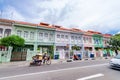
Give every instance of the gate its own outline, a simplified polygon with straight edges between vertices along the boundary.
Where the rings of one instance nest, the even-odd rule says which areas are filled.
[[[11,57],[11,61],[25,61],[26,59],[27,54],[27,50],[25,49],[21,49],[18,51],[13,51]]]

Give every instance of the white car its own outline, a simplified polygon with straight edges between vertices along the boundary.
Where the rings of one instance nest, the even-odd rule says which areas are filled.
[[[120,54],[118,54],[118,55],[111,59],[110,62],[110,66],[111,68],[120,69]]]

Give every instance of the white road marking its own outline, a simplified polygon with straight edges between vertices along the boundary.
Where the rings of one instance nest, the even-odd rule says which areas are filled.
[[[78,79],[76,80],[86,80],[94,78],[101,77],[105,75],[100,73],[98,74],[97,74],[85,77]]]
[[[27,76],[36,75],[40,74],[47,73],[55,72],[69,70],[80,69],[84,68],[82,69],[87,68],[100,66],[109,65],[106,63],[104,64],[99,64],[88,66],[77,67],[71,68],[62,69],[56,70],[46,71],[33,73],[23,74],[12,76],[5,77],[1,77],[0,80],[14,78]]]

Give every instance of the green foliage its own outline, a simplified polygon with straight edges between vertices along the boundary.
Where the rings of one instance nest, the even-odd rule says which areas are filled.
[[[49,52],[52,59],[54,58],[54,46],[52,46],[54,45],[50,46],[50,48]]]
[[[80,47],[76,45],[74,45],[73,47],[72,45],[72,50],[80,50]]]
[[[0,44],[4,46],[9,46],[16,47],[20,47],[24,46],[25,40],[22,38],[16,35],[12,35],[10,36],[5,37],[1,39],[0,40]]]
[[[112,45],[112,47],[119,48],[120,46],[120,34],[117,34],[111,37],[109,43],[108,41],[109,45]]]

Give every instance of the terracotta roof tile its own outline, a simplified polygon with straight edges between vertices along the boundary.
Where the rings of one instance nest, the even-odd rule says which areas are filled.
[[[80,29],[74,28],[69,29],[74,32],[85,32]]]
[[[105,37],[110,37],[113,35],[109,34],[103,34],[99,32],[93,31],[92,30],[84,31],[80,29],[74,28],[67,28],[57,25],[51,25],[47,23],[43,22],[42,22],[39,24],[30,23],[28,22],[18,21],[6,19],[0,19],[0,23],[1,22],[14,23],[26,25],[35,26],[39,26],[43,27],[50,28],[58,30],[68,31],[73,32],[81,32],[85,34],[83,35],[90,35],[99,34]]]
[[[50,24],[44,22],[40,22],[39,26],[40,25],[42,25],[49,26]]]
[[[95,31],[90,30],[86,31],[94,34],[102,34],[102,33]]]
[[[57,30],[69,31],[70,31],[70,29],[57,25],[53,25],[51,26]]]
[[[19,21],[6,19],[0,19],[1,22],[12,23],[14,23],[26,25],[37,26],[37,24],[35,24],[27,22]]]
[[[109,37],[109,38],[113,36],[110,34],[103,34],[103,37]]]
[[[37,26],[38,24],[31,23],[27,22],[19,21],[15,21],[15,23],[20,24],[33,26]]]
[[[40,22],[40,24],[38,26],[49,28],[56,29],[51,25],[49,24],[44,22]]]
[[[16,22],[14,20],[4,19],[0,19],[0,22],[4,22],[9,23]]]
[[[84,35],[90,35],[91,36],[95,34],[90,32],[86,31],[88,32],[84,31]]]

